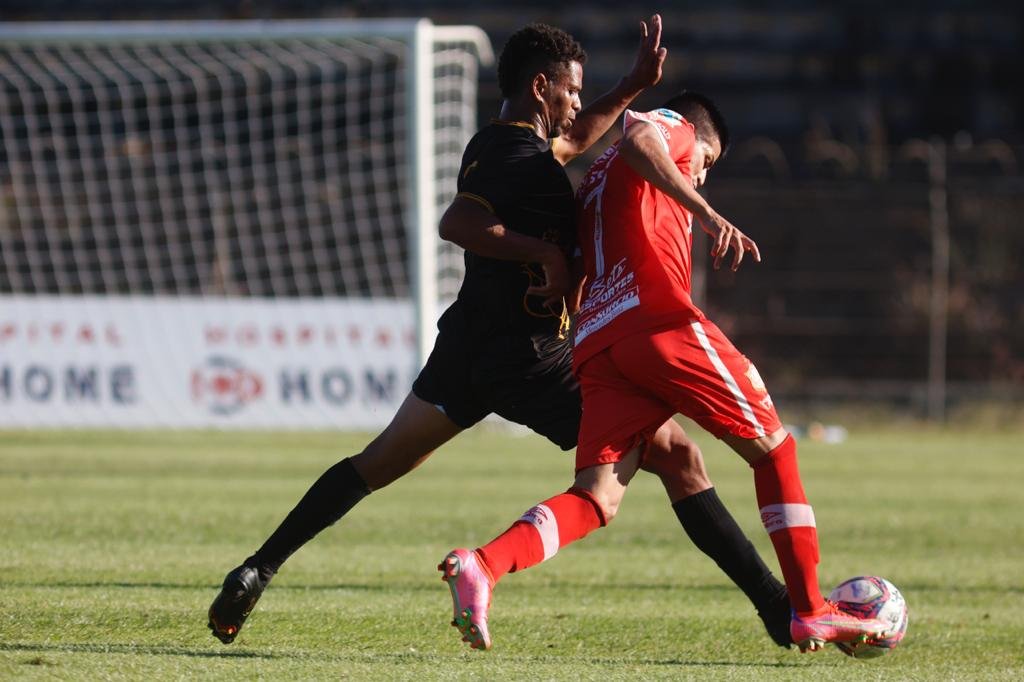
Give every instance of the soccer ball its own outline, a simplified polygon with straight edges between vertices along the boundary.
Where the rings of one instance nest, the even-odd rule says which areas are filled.
[[[888,653],[903,639],[908,625],[908,612],[905,600],[899,590],[890,582],[882,577],[872,576],[860,576],[845,581],[832,590],[829,599],[837,604],[839,609],[849,614],[864,618],[876,618],[891,624],[890,635],[881,640],[863,643],[837,643],[838,648],[849,656],[860,659],[876,658]]]

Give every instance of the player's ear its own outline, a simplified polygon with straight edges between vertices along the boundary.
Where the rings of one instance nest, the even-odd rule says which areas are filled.
[[[545,101],[545,96],[550,85],[549,79],[547,77],[543,72],[538,72],[533,78],[531,84],[531,92],[532,96],[536,101],[541,102]]]

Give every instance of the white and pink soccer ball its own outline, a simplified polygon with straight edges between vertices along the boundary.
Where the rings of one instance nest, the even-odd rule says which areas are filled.
[[[881,640],[859,644],[847,643],[837,643],[838,648],[846,654],[857,659],[866,659],[879,657],[885,655],[898,645],[905,635],[908,623],[908,612],[906,602],[899,590],[889,580],[876,576],[859,576],[845,581],[832,590],[829,599],[835,602],[842,611],[863,618],[876,618],[891,624],[890,635]]]

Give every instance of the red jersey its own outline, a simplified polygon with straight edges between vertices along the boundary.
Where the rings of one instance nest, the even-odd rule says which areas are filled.
[[[583,301],[575,323],[574,363],[577,367],[590,357],[624,337],[641,330],[652,330],[704,317],[691,300],[691,267],[692,213],[642,178],[619,155],[619,143],[615,143],[593,163],[577,192],[577,229],[587,277]],[[634,125],[653,125],[658,130],[668,154],[687,177],[695,143],[694,127],[676,112],[665,108],[645,113],[626,111],[624,130]]]

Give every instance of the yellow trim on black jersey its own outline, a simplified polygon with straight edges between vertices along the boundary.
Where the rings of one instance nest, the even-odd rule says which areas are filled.
[[[560,323],[560,328],[558,334],[558,340],[566,340],[569,336],[571,329],[571,319],[565,299],[562,302],[563,306]]]
[[[571,329],[571,320],[565,298],[561,299],[562,310],[558,313],[554,312],[550,307],[544,306],[545,312],[541,313],[535,312],[531,307],[530,303],[531,295],[524,293],[522,301],[523,309],[529,316],[537,318],[560,318],[559,330],[557,336],[559,340],[565,340],[568,336]],[[531,264],[522,263],[521,268],[528,278],[529,286],[539,286],[544,284],[545,280],[544,276],[534,271]]]
[[[514,121],[492,118],[490,122],[493,124],[500,125],[514,126],[518,127],[527,128],[536,132],[536,128],[535,124],[525,121]]]
[[[489,201],[478,195],[467,192],[459,192],[455,198],[462,197],[473,200],[480,204],[492,213],[496,214],[495,210]]]
[[[511,121],[492,118],[490,123],[498,125],[515,126],[530,129],[536,133],[537,129],[535,124],[524,121]],[[557,137],[547,138],[550,144],[552,151],[556,142],[562,138],[555,136]]]

